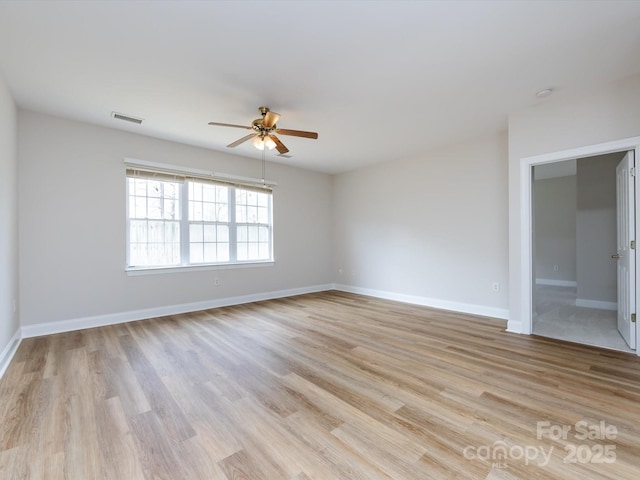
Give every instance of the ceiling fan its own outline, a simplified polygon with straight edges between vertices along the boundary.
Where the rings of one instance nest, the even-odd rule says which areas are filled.
[[[290,151],[279,139],[275,134],[283,135],[287,135],[314,139],[318,139],[318,134],[314,132],[295,130],[277,128],[276,122],[281,118],[278,113],[272,112],[268,107],[260,106],[259,110],[261,114],[261,118],[253,120],[251,126],[245,126],[233,124],[213,122],[209,122],[209,125],[218,126],[224,126],[251,130],[255,131],[226,146],[233,148],[253,138],[252,144],[259,150],[270,149],[276,148],[281,155]]]

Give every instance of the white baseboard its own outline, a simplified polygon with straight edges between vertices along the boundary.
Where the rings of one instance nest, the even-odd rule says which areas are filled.
[[[15,354],[20,344],[22,339],[21,331],[22,330],[18,329],[4,349],[0,354],[0,380],[4,374]]]
[[[334,289],[334,284],[325,284],[306,287],[261,293],[182,304],[159,307],[87,317],[54,322],[49,322],[22,326],[22,337],[26,338],[110,325],[171,315],[254,302],[330,290]]]
[[[446,310],[502,319],[508,319],[508,310],[486,306],[449,301],[350,286],[338,284],[326,284],[306,287],[261,293],[175,305],[136,310],[53,322],[47,322],[31,325],[26,325],[21,328],[21,338],[27,338],[110,325],[165,316],[222,307],[286,297],[330,290],[334,289],[342,291]]]
[[[618,307],[617,302],[611,302],[594,300],[584,299],[576,299],[575,304],[578,307],[591,308],[605,310],[610,310],[617,311]]]
[[[508,309],[504,309],[480,305],[463,303],[418,296],[397,293],[364,288],[340,284],[336,284],[335,289],[341,291],[369,296],[423,306],[452,311],[502,319],[508,319],[509,312]]]
[[[523,322],[521,321],[517,321],[509,319],[507,323],[507,326],[506,331],[512,333],[523,334]]]
[[[559,286],[562,287],[577,287],[577,281],[561,280],[549,279],[537,278],[535,283],[538,285]]]

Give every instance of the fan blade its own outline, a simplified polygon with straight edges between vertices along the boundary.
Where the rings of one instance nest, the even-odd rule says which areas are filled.
[[[300,131],[296,130],[280,129],[276,129],[277,134],[295,136],[307,138],[316,139],[318,138],[318,134],[316,132]]]
[[[209,122],[208,125],[217,126],[222,126],[247,129],[252,129],[252,127],[233,124],[223,123],[213,122]]]
[[[269,135],[269,136],[276,144],[276,148],[280,154],[284,154],[290,151],[289,150],[275,135]]]
[[[254,137],[258,134],[254,133],[252,133],[226,146],[232,148],[237,146]]]
[[[273,127],[281,116],[278,113],[267,111],[263,119],[263,126],[268,129]]]

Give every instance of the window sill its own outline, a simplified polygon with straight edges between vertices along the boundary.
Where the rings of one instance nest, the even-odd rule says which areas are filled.
[[[183,265],[167,267],[131,267],[125,268],[127,276],[136,276],[161,274],[178,273],[198,271],[235,269],[250,268],[272,267],[276,262],[272,260],[264,261],[240,263],[213,264],[199,265]]]

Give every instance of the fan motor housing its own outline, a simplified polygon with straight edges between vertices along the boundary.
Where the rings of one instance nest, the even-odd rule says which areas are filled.
[[[277,128],[275,124],[271,128],[267,129],[267,128],[263,126],[263,118],[259,118],[252,121],[252,128],[259,133],[263,134],[267,134]]]

